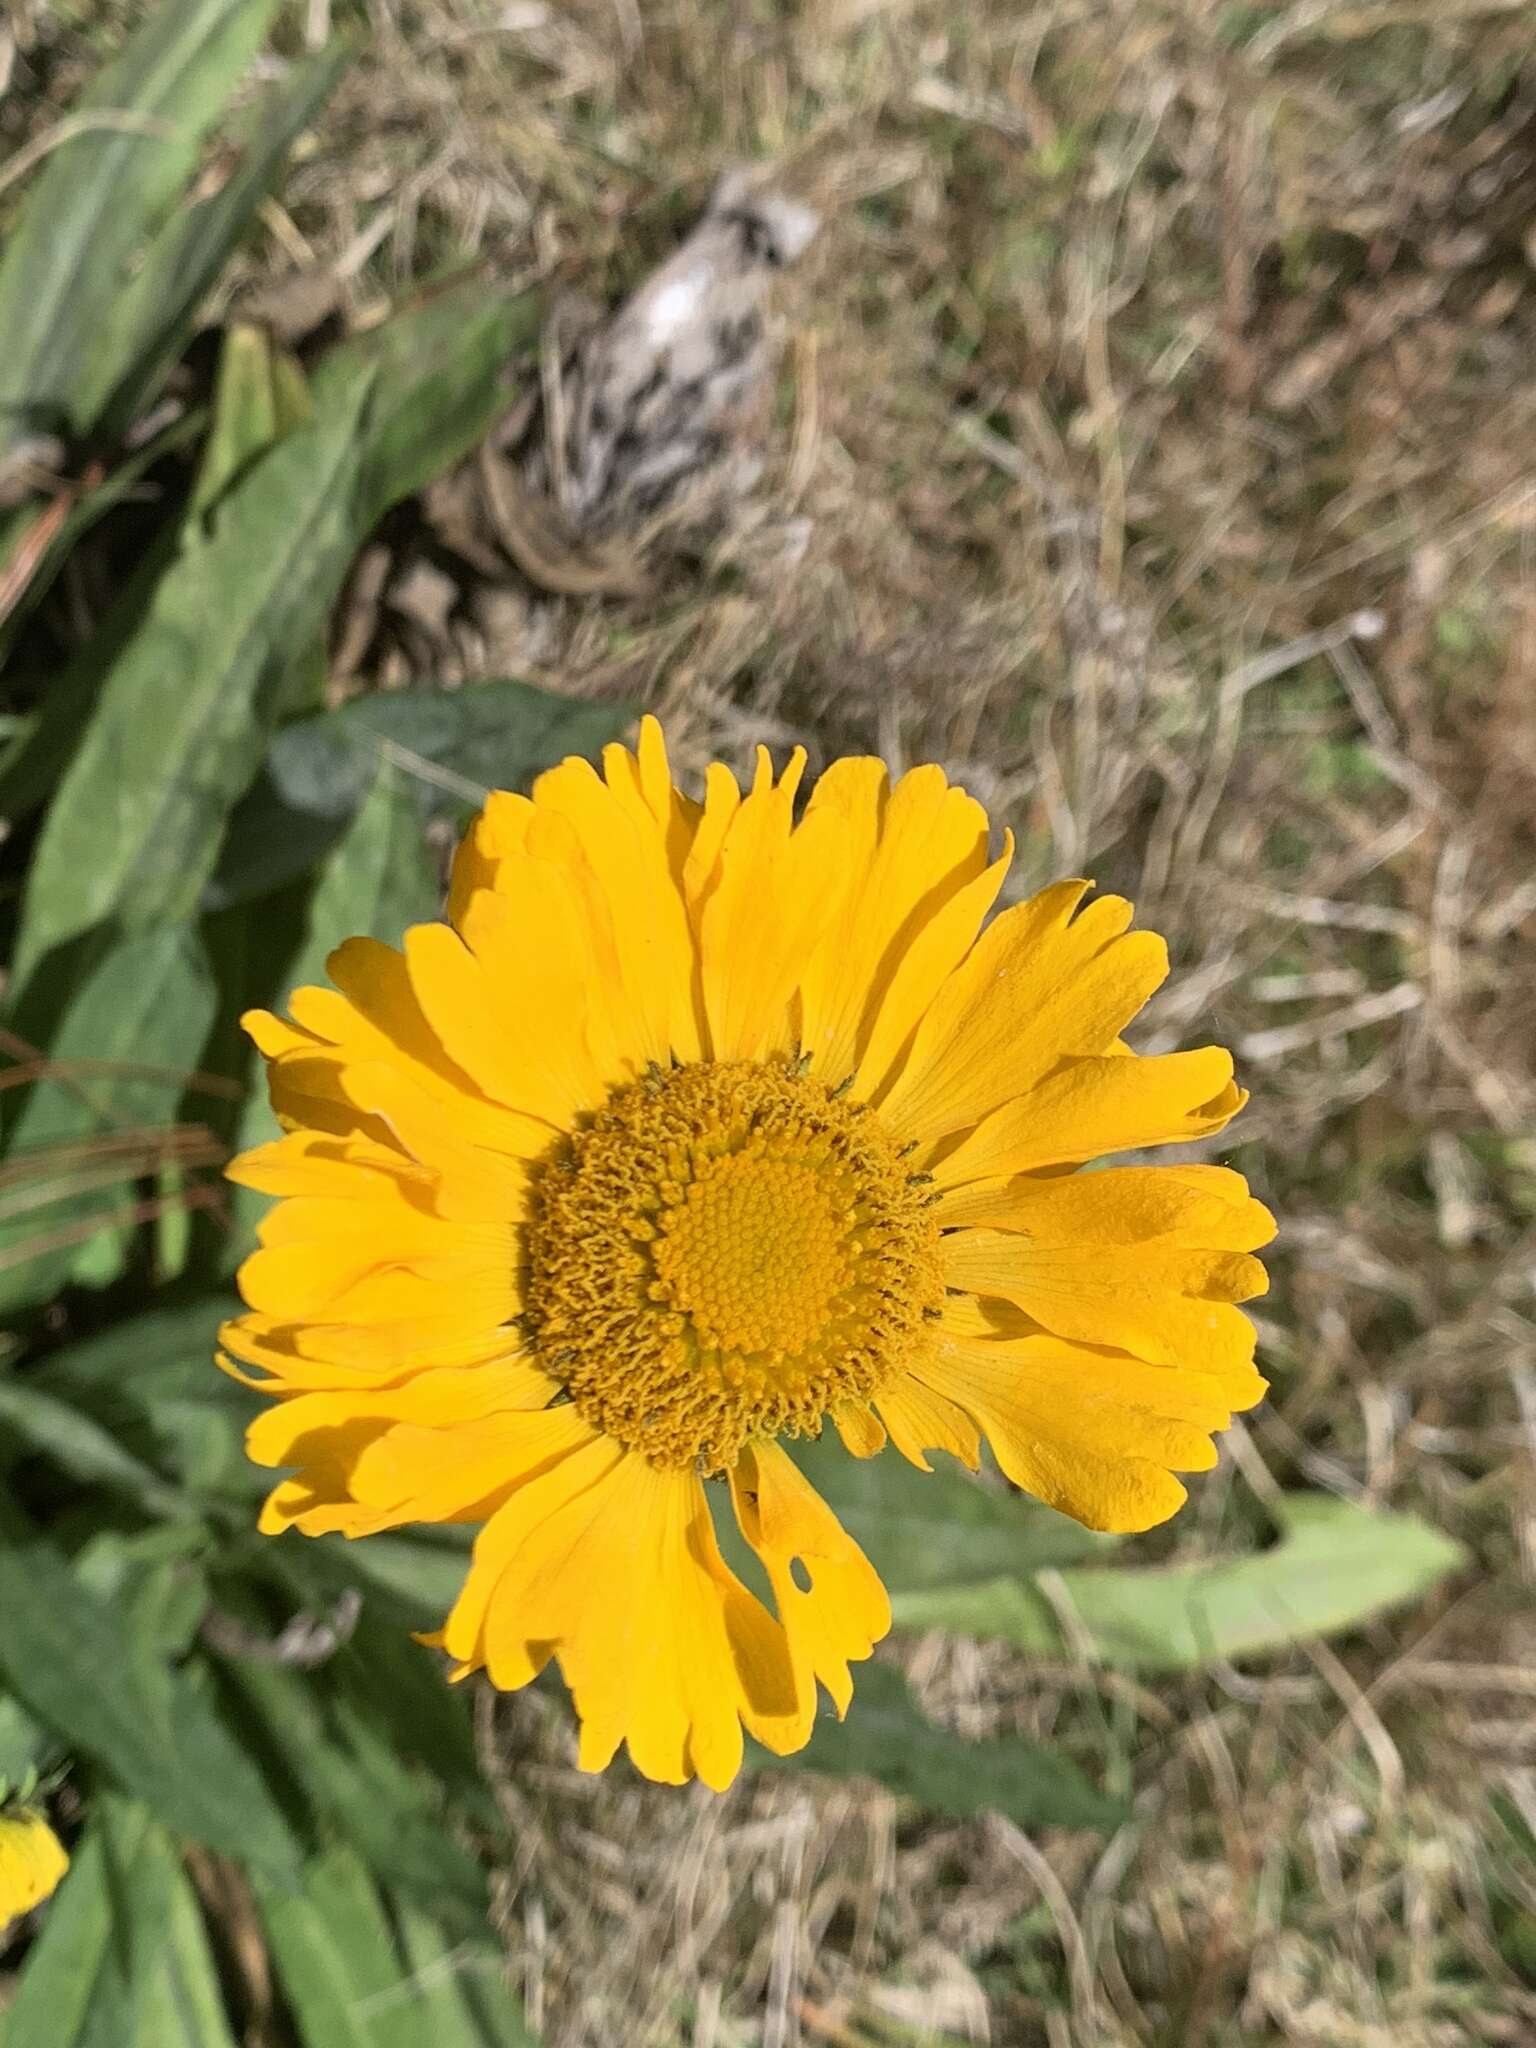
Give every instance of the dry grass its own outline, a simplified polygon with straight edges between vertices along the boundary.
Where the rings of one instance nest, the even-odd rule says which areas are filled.
[[[1528,11],[1492,0],[1216,7],[1207,0],[865,0],[309,3],[293,37],[365,20],[371,39],[237,288],[302,288],[358,318],[434,266],[466,260],[611,300],[667,251],[723,166],[769,158],[827,226],[778,299],[786,339],[764,481],[729,533],[665,552],[644,599],[558,598],[456,559],[422,531],[373,564],[378,623],[355,652],[365,681],[513,672],[662,709],[689,764],[767,740],[944,762],[1020,834],[1019,887],[1077,868],[1130,892],[1179,957],[1149,1042],[1231,1041],[1256,1092],[1236,1156],[1285,1219],[1263,1334],[1276,1394],[1164,1544],[1212,1547],[1241,1496],[1298,1483],[1419,1509],[1469,1544],[1477,1567],[1432,1609],[1265,1671],[1143,1687],[1090,1668],[1048,1671],[961,1641],[907,1646],[929,1706],[962,1725],[1051,1731],[1094,1769],[1135,1788],[1137,1822],[1112,1841],[1022,1837],[1000,1821],[919,1827],[878,1793],[774,1779],[716,1801],[575,1776],[560,1723],[526,1701],[486,1735],[523,1849],[502,1890],[508,1946],[555,2048],[991,2041],[1023,2048],[1445,2048],[1536,2039],[1536,1490],[1536,1240],[1536,469],[1536,76]],[[458,590],[427,650],[391,598],[425,559]]]

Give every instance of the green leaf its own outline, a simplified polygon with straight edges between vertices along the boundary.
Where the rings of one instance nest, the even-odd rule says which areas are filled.
[[[156,1154],[152,1137],[113,1150],[114,1135],[159,1130],[173,1123],[213,1017],[216,997],[197,933],[193,928],[164,928],[89,949],[98,955],[94,964],[61,960],[35,984],[14,1020],[21,1035],[46,1041],[50,1067],[21,1097],[5,1145],[6,1168],[0,1190],[0,1312],[56,1292],[79,1257],[92,1214],[132,1206],[124,1182],[140,1176]],[[58,1028],[48,1030],[46,1015],[65,1003]]]
[[[467,1573],[472,1532],[461,1529],[423,1529],[410,1534],[384,1534],[362,1543],[331,1547],[307,1557],[309,1565],[335,1587],[355,1586],[365,1591],[371,1600],[385,1600],[403,1628],[425,1629],[437,1626],[457,1598]]]
[[[344,937],[369,934],[395,943],[410,925],[438,917],[442,902],[442,887],[425,851],[420,822],[399,773],[386,762],[376,764],[370,788],[350,828],[321,875],[311,902],[303,944],[291,967],[292,985],[324,978],[325,959]]]
[[[440,290],[382,324],[329,350],[313,379],[317,407],[336,406],[360,383],[374,380],[376,403],[361,479],[359,519],[366,532],[391,504],[416,491],[470,453],[510,405],[515,390],[507,382],[508,365],[518,349],[536,333],[544,307],[534,292],[509,298],[471,279]]]
[[[190,515],[202,518],[251,462],[285,435],[312,421],[313,411],[302,371],[296,360],[260,329],[237,324],[226,331],[220,358],[212,424],[188,508]]]
[[[244,1457],[243,1430],[258,1406],[255,1398],[214,1364],[219,1323],[241,1307],[233,1297],[219,1295],[178,1308],[159,1310],[112,1325],[98,1336],[54,1352],[25,1368],[26,1388],[48,1395],[105,1431],[121,1448],[174,1475],[182,1487],[202,1499],[218,1495],[247,1503],[268,1489],[270,1478]]]
[[[435,2048],[537,2048],[509,1982],[504,1960],[489,1942],[449,1939],[439,1919],[407,1899],[390,1901],[401,1953],[421,2001],[422,2040]]]
[[[32,1083],[7,1134],[7,1156],[130,1125],[160,1124],[175,1112],[211,1021],[216,995],[196,929],[164,926],[123,940],[104,951],[84,981],[70,988],[59,1028],[49,1035],[48,1054],[58,1069]]]
[[[190,1365],[201,1371],[210,1366],[220,1322],[241,1312],[236,1296],[220,1292],[167,1309],[158,1309],[124,1320],[48,1354],[28,1370],[32,1382],[68,1400],[89,1399],[93,1391],[133,1393],[145,1378],[180,1378]]]
[[[120,431],[155,394],[159,382],[190,340],[200,307],[248,229],[263,198],[273,189],[292,143],[330,95],[354,50],[350,42],[342,40],[296,64],[281,85],[264,97],[259,116],[231,171],[211,196],[178,209],[158,231],[128,287],[110,313],[111,324],[100,355],[102,366],[98,390],[110,381],[110,394],[101,396],[102,425],[109,431]]]
[[[806,1749],[782,1758],[749,1744],[748,1761],[756,1769],[809,1770],[837,1777],[865,1776],[937,1813],[958,1817],[995,1809],[1024,1827],[1055,1826],[1108,1830],[1127,1819],[1126,1809],[1095,1790],[1071,1761],[1050,1747],[1014,1734],[973,1741],[936,1727],[920,1712],[901,1673],[889,1665],[869,1661],[856,1670],[853,1701],[842,1722],[823,1710]]]
[[[0,1692],[0,1800],[28,1784],[43,1773],[58,1756],[58,1746],[52,1737],[9,1695]]]
[[[339,1834],[364,1857],[369,1868],[436,1904],[457,1901],[473,1917],[483,1916],[488,1906],[483,1872],[446,1828],[440,1795],[426,1773],[408,1770],[398,1751],[409,1738],[396,1701],[381,1733],[341,1696],[329,1665],[321,1677],[310,1677],[258,1657],[229,1656],[221,1660],[260,1745],[299,1790],[323,1834]],[[401,1637],[402,1651],[420,1657],[420,1650]]]
[[[160,580],[146,615],[107,675],[97,707],[45,820],[30,871],[14,973],[23,984],[49,952],[111,920],[134,932],[190,916],[216,857],[226,813],[259,767],[293,653],[318,629],[350,561],[357,538],[354,504],[368,391],[364,384],[341,406],[275,445],[222,499],[205,536],[199,521],[188,521],[182,554]]]
[[[0,1376],[0,1435],[12,1434],[32,1451],[42,1454],[77,1481],[119,1492],[154,1517],[177,1518],[191,1513],[190,1503],[147,1464],[121,1445],[116,1437],[86,1414],[21,1379]]]
[[[49,1353],[28,1369],[30,1384],[45,1387],[62,1399],[91,1403],[96,1395],[119,1392],[131,1399],[146,1385],[185,1384],[190,1373],[214,1371],[212,1363],[219,1325],[241,1306],[232,1294],[219,1292],[197,1300],[112,1323],[98,1334]],[[232,1385],[215,1371],[214,1385]]]
[[[156,584],[145,614],[130,627],[42,828],[28,883],[14,972],[22,987],[49,953],[113,921],[132,932],[190,915],[217,859],[226,814],[255,776],[285,702],[286,679],[322,624],[356,548],[388,505],[470,448],[506,400],[500,377],[511,341],[534,317],[529,305],[461,286],[332,353],[314,380],[315,421],[269,448],[221,498],[208,525],[194,517],[185,522],[181,553]]]
[[[568,699],[517,680],[488,680],[449,691],[428,687],[366,694],[333,711],[288,725],[272,741],[262,775],[235,811],[204,904],[210,911],[261,896],[306,872],[341,837],[381,764],[392,765],[423,816],[461,818],[493,788],[522,789],[543,769],[571,754],[591,756],[620,735],[634,715],[631,705]]]
[[[106,677],[143,622],[161,578],[176,552],[178,529],[168,524],[153,529],[141,557],[109,599],[94,630],[60,672],[47,680],[38,705],[5,758],[0,777],[0,815],[17,820],[37,811],[51,795],[77,752]],[[65,535],[45,560],[43,575],[29,588],[23,606],[45,586],[55,567],[62,565]]]
[[[10,1541],[0,1547],[0,1670],[21,1702],[71,1747],[95,1759],[124,1789],[139,1796],[163,1822],[209,1846],[285,1878],[295,1869],[296,1850],[289,1828],[256,1768],[227,1731],[207,1693],[187,1673],[152,1665],[115,1606],[91,1593],[58,1553],[40,1541]]]
[[[168,1913],[162,1947],[150,1968],[140,1997],[137,2027],[131,2037],[131,2048],[237,2048],[203,1917],[191,1885],[180,1867],[172,1872]]]
[[[400,1943],[366,1867],[352,1851],[335,1850],[311,1863],[300,1892],[283,1894],[258,1883],[257,1899],[282,1988],[304,2048],[422,2048],[428,2041],[436,2048],[517,2048],[530,2041],[510,1993],[492,1982],[493,1961],[487,1941],[466,1943],[460,1968],[474,1973],[479,2010],[458,1992],[444,1942],[422,1910],[406,1908]]]
[[[171,1922],[177,1869],[171,1848],[142,1805],[108,1797],[97,1800],[89,1824],[22,1971],[4,2033],[5,2048],[120,2048],[133,2041],[161,1962]]]
[[[795,1460],[868,1555],[893,1595],[955,1586],[1077,1562],[1115,1544],[1005,1485],[981,1483],[948,1457],[936,1454],[932,1473],[924,1473],[893,1451],[868,1459],[851,1458],[831,1429],[819,1439],[791,1446]]]
[[[1466,1561],[1461,1545],[1413,1515],[1372,1510],[1331,1495],[1296,1493],[1276,1505],[1281,1541],[1248,1557],[1150,1567],[1067,1570],[1058,1573],[1050,1600],[1029,1580],[998,1578],[984,1584],[932,1588],[900,1595],[894,1602],[898,1625],[909,1628],[936,1627],[1009,1641],[1026,1650],[1053,1657],[1070,1652],[1057,1612],[1069,1604],[1082,1638],[1105,1663],[1154,1670],[1188,1670],[1269,1653],[1305,1637],[1343,1634],[1386,1610],[1418,1599]]]
[[[259,48],[275,9],[274,0],[176,0],[162,7],[98,75],[74,109],[68,137],[50,153],[8,240],[0,275],[0,446],[19,431],[85,432],[125,367],[110,342],[133,259],[195,171],[202,136],[218,118],[243,70]]]

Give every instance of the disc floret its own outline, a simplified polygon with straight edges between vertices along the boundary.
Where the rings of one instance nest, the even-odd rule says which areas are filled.
[[[526,1319],[537,1357],[598,1428],[661,1466],[724,1470],[755,1437],[815,1434],[829,1409],[878,1394],[925,1349],[944,1290],[937,1229],[925,1188],[869,1109],[790,1063],[730,1061],[691,1064],[617,1088],[601,1111],[568,1137],[540,1170],[527,1235]]]

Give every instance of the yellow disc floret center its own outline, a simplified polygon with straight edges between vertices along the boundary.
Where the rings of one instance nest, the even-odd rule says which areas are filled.
[[[829,1408],[879,1392],[926,1346],[944,1291],[925,1176],[913,1173],[871,1112],[784,1063],[719,1062],[683,1067],[616,1090],[603,1110],[565,1141],[539,1173],[527,1241],[526,1317],[536,1354],[598,1428],[661,1465],[726,1469],[754,1436],[815,1433]]]
[[[661,1296],[687,1316],[702,1347],[726,1353],[799,1354],[816,1341],[840,1292],[849,1285],[855,1268],[851,1244],[857,1211],[853,1192],[832,1175],[769,1145],[700,1162],[700,1172],[680,1203],[665,1212],[653,1253]]]

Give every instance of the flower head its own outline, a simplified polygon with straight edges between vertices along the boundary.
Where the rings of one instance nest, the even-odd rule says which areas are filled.
[[[68,1854],[44,1817],[33,1808],[24,1807],[0,1813],[0,1932],[17,1917],[33,1909],[51,1895],[69,1868]]]
[[[1010,856],[990,862],[985,812],[933,767],[890,781],[878,760],[835,763],[795,820],[801,753],[777,781],[764,754],[748,794],[717,764],[698,804],[674,789],[659,728],[647,719],[636,751],[562,763],[526,797],[494,794],[456,856],[446,922],[412,928],[401,950],[355,938],[330,957],[331,987],[298,990],[289,1021],[251,1015],[284,1136],[235,1162],[235,1179],[281,1198],[240,1278],[249,1313],[224,1330],[225,1349],[274,1404],[249,1431],[255,1460],[292,1469],[267,1499],[261,1527],[357,1535],[421,1521],[480,1524],[465,1585],[438,1637],[460,1676],[479,1669],[511,1689],[557,1658],[581,1716],[581,1763],[600,1769],[622,1744],[651,1778],[729,1783],[747,1730],[781,1754],[805,1743],[823,1685],[840,1711],[891,1614],[882,1583],[785,1447],[830,1425],[853,1455],[951,1453],[975,1467],[982,1437],[1017,1485],[1099,1529],[1139,1530],[1170,1516],[1185,1497],[1175,1473],[1213,1464],[1212,1434],[1263,1395],[1241,1302],[1265,1286],[1252,1255],[1273,1228],[1237,1173],[1208,1165],[1076,1170],[1104,1153],[1191,1140],[1219,1131],[1245,1100],[1219,1048],[1140,1058],[1119,1037],[1167,971],[1162,940],[1129,927],[1130,905],[1065,881],[987,921]],[[711,1494],[761,1560],[773,1610],[736,1578],[717,1544]]]

